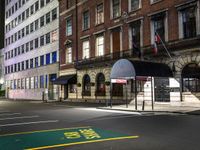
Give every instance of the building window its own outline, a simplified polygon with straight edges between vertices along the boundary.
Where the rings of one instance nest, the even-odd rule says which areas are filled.
[[[39,19],[35,20],[35,31],[39,28],[39,24],[38,20]]]
[[[56,63],[57,61],[57,52],[56,51],[52,53],[52,63]]]
[[[129,11],[133,11],[138,9],[141,8],[141,0],[129,0]]]
[[[103,56],[104,54],[104,37],[102,34],[101,36],[97,36],[96,39],[96,56]]]
[[[153,27],[152,25],[152,32],[153,30],[152,35],[152,44],[154,43],[155,35],[159,35],[159,37],[162,41],[166,41],[167,30],[165,29],[167,29],[166,25],[167,27],[166,21],[167,17],[166,19],[166,14],[167,13],[164,12],[151,16],[152,23]]]
[[[29,50],[29,43],[26,43],[26,52],[30,51]]]
[[[25,52],[24,43],[21,47],[21,53],[23,54]]]
[[[185,9],[181,11],[182,15],[182,18],[183,38],[191,38],[196,36],[197,34],[196,18],[197,14],[196,16],[196,9],[195,7],[192,7]]]
[[[30,87],[29,78],[26,78],[26,89],[30,89]]]
[[[66,23],[66,35],[68,36],[72,35],[72,18],[70,17],[71,18],[67,18]]]
[[[18,55],[22,54],[21,53],[20,47],[18,47]]]
[[[40,39],[40,46],[43,46],[44,44],[44,36],[41,36]]]
[[[26,9],[26,18],[30,17],[29,16],[29,9]]]
[[[35,60],[35,67],[37,68],[39,65],[38,61],[38,57],[36,57]]]
[[[50,1],[51,0],[46,0],[46,4],[48,4]]]
[[[26,60],[26,69],[29,69],[29,60]]]
[[[21,87],[21,79],[18,79],[17,82],[17,89],[20,89]]]
[[[44,0],[40,0],[40,8],[44,7],[45,4]]]
[[[46,14],[46,24],[50,23],[50,12]]]
[[[40,66],[43,66],[44,64],[44,55],[40,56]]]
[[[32,15],[34,12],[34,5],[32,5],[30,9],[30,14]]]
[[[17,48],[15,48],[14,51],[14,56],[17,56]]]
[[[96,95],[98,95],[101,96],[99,95],[104,96],[105,94],[105,78],[104,74],[100,73],[97,75],[96,82]]]
[[[72,47],[67,47],[66,52],[66,64],[71,63],[72,63]]]
[[[30,50],[33,50],[33,41],[34,40],[30,41]]]
[[[46,65],[50,64],[50,53],[48,54],[46,54]]]
[[[21,89],[24,89],[25,87],[25,79],[24,77],[21,81]]]
[[[38,87],[38,76],[34,77],[35,82],[34,80],[35,85],[34,83],[34,88],[37,89]]]
[[[29,26],[30,25],[26,26],[26,35],[30,34],[29,33]]]
[[[23,12],[22,15],[22,21],[26,20],[25,19],[25,12]]]
[[[35,41],[35,48],[38,48],[39,47],[38,38],[36,38]]]
[[[141,44],[140,46],[141,39],[140,34],[141,36],[140,28],[141,30],[141,21],[137,21],[133,23],[129,26],[131,26],[131,30],[132,44],[133,52],[137,52],[136,53],[141,50],[140,49]]]
[[[103,3],[102,3],[98,5],[97,4],[96,13],[96,24],[100,24],[104,22],[104,10]]]
[[[57,8],[56,8],[52,10],[52,20],[55,20],[57,17]]]
[[[49,44],[50,42],[50,33],[47,33],[46,36],[46,44]]]
[[[83,30],[85,30],[89,28],[89,20],[90,22],[89,17],[89,11],[85,11],[83,14]]]
[[[83,46],[82,44],[83,48],[82,46],[83,50],[82,48],[83,52],[83,59],[85,59],[89,58],[90,54],[89,56],[90,48],[89,41],[87,40],[88,41],[83,41]]]
[[[112,17],[115,18],[119,17],[121,12],[120,11],[120,0],[112,0]]]
[[[25,28],[23,28],[22,31],[22,39],[25,35]]]
[[[40,88],[44,88],[44,76],[42,76],[44,75],[40,76]]]
[[[21,62],[21,67],[23,71],[24,69],[24,62],[25,61]]]
[[[22,19],[21,21],[21,15],[19,15],[18,18],[18,23],[21,23]]]
[[[33,59],[30,59],[30,68],[33,68]]]
[[[45,78],[46,79],[45,82],[45,88],[48,88],[48,75],[46,75]]]
[[[35,2],[35,12],[38,11],[39,7],[39,1]]]
[[[31,77],[30,80],[30,88],[33,89],[34,89],[34,77]]]
[[[33,32],[34,30],[34,23],[31,23],[30,26],[30,32]]]
[[[21,37],[21,31],[18,31],[18,39],[22,38]]]
[[[83,80],[83,87],[82,92],[83,90],[82,95],[85,96],[91,96],[91,88],[90,79],[89,75],[84,75]]]
[[[40,27],[43,27],[44,25],[44,16],[40,17]]]

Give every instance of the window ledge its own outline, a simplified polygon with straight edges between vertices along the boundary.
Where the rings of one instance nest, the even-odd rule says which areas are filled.
[[[129,10],[130,15],[131,14],[136,12],[142,9],[141,7],[133,10]]]
[[[157,0],[159,1],[152,2],[149,4],[153,5],[161,2],[163,0]]]

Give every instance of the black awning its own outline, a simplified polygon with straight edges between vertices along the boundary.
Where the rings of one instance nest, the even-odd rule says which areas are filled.
[[[125,59],[120,59],[114,64],[112,70],[111,69],[111,74],[110,78],[113,79],[128,79],[133,78],[137,76],[143,76],[160,77],[173,77],[173,73],[168,65],[161,63],[157,63],[142,61],[133,61]]]
[[[67,75],[58,77],[54,82],[53,80],[53,84],[61,85],[72,84],[76,84],[77,80],[77,76],[74,74],[72,75]]]

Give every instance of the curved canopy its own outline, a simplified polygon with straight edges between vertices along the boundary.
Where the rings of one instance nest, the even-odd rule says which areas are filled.
[[[182,73],[182,77],[185,78],[200,78],[200,66],[199,68],[198,64],[194,63],[190,63],[192,64],[189,64],[183,68]]]
[[[114,64],[112,69],[111,72],[110,78],[113,79],[129,79],[133,78],[137,76],[143,76],[160,77],[172,77],[173,75],[173,74],[169,66],[165,64],[160,63],[156,63],[143,61],[133,61],[125,59],[120,59]]]

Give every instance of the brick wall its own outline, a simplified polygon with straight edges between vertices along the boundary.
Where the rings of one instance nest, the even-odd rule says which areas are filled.
[[[93,57],[95,56],[95,36],[93,33],[100,31],[104,29],[105,31],[105,54],[110,53],[110,32],[108,28],[121,24],[122,24],[122,50],[126,50],[129,49],[129,40],[128,33],[129,25],[122,22],[120,18],[114,19],[110,19],[110,10],[111,4],[110,0],[78,0],[77,10],[78,16],[76,14],[76,8],[75,6],[67,10],[66,4],[66,0],[59,0],[60,6],[60,58],[61,70],[66,69],[73,67],[73,64],[67,65],[65,63],[65,51],[66,47],[64,44],[66,40],[71,40],[73,48],[73,58],[75,61],[76,55],[77,43],[78,41],[78,58],[82,60],[82,41],[80,38],[85,36],[89,36],[90,42],[90,56]],[[151,42],[150,19],[151,14],[162,10],[166,10],[168,17],[168,37],[169,41],[173,41],[178,39],[178,12],[175,6],[189,1],[187,0],[162,0],[154,4],[150,4],[150,0],[142,0],[142,8],[138,10],[133,12],[129,12],[128,15],[129,16],[127,22],[138,18],[143,17],[143,46],[150,46]],[[102,2],[104,3],[104,24],[95,25],[95,15],[97,3],[98,4]],[[88,30],[82,31],[82,14],[85,10],[89,10],[90,16],[90,27]],[[70,16],[72,14],[73,22],[73,36],[66,37],[65,31],[66,27],[66,17]],[[128,0],[121,0],[121,12],[128,12]],[[78,29],[76,29],[76,20],[78,23]],[[76,37],[76,32],[78,32],[77,35],[79,37]]]

